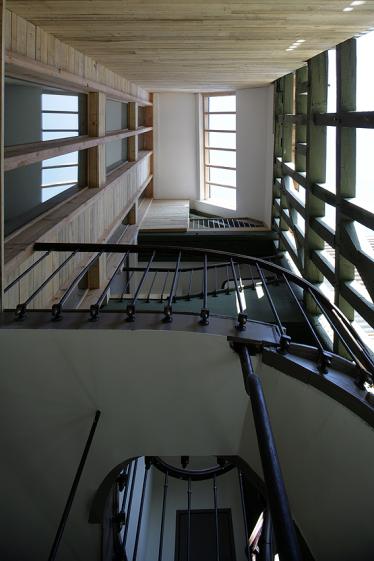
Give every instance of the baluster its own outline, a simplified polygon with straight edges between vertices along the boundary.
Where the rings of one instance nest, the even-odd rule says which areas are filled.
[[[166,286],[170,270],[166,271],[166,274],[164,282],[161,293],[160,298],[160,303],[163,303],[164,299],[164,293]]]
[[[217,498],[217,494],[216,475],[214,475],[213,480],[213,487],[214,503],[215,525],[216,550],[216,555],[217,561],[220,561],[220,556],[219,535],[219,516]]]
[[[39,258],[33,263],[22,273],[7,286],[4,290],[4,294],[8,291],[30,272],[52,252],[48,251],[47,251]]]
[[[22,319],[25,315],[27,310],[27,307],[34,299],[43,289],[67,264],[73,257],[77,254],[78,250],[74,250],[47,278],[23,303],[17,305],[15,314],[18,319]]]
[[[199,323],[202,325],[209,325],[209,314],[207,298],[208,288],[208,270],[207,266],[208,262],[207,254],[204,254],[204,258],[203,281],[203,306],[200,313],[200,318],[201,318]]]
[[[126,546],[129,526],[129,522],[132,508],[133,497],[136,477],[137,473],[138,459],[137,457],[134,463],[134,466],[131,485],[130,493],[126,515],[125,527],[122,544],[122,548],[125,553],[126,550]]]
[[[130,252],[126,252],[126,253],[121,259],[111,277],[104,289],[101,293],[96,303],[91,305],[90,310],[91,319],[95,320],[98,319],[99,312],[100,308],[110,289],[110,287],[115,277],[118,273],[122,267]],[[129,281],[130,283],[130,278]]]
[[[247,316],[244,311],[237,279],[233,260],[231,257],[230,261],[233,278],[234,282],[235,290],[239,308],[237,329],[241,330],[245,330],[245,325],[247,321]]]
[[[150,287],[148,293],[146,301],[147,304],[148,302],[149,304],[150,300],[151,291],[154,285],[155,280],[157,276],[158,272],[156,271],[154,274]]]
[[[243,518],[244,529],[245,541],[245,550],[248,561],[251,561],[251,556],[249,548],[249,543],[248,526],[247,515],[245,505],[244,495],[243,480],[243,476],[242,472],[238,469],[239,486],[240,492],[242,510]]]
[[[191,297],[192,278],[193,276],[193,269],[191,269],[190,272],[188,288],[188,290],[186,298],[187,301],[190,301]]]
[[[165,473],[164,484],[163,498],[162,511],[161,523],[160,532],[159,550],[158,555],[158,561],[162,561],[163,549],[164,528],[165,520],[166,502],[167,498],[168,482],[168,472]]]
[[[131,303],[127,305],[126,313],[127,315],[127,321],[131,322],[135,320],[135,305],[139,295],[141,289],[143,285],[150,268],[155,257],[156,251],[153,251],[146,268],[144,271],[140,281],[135,292],[133,299]]]
[[[145,458],[145,469],[144,473],[142,489],[141,498],[138,517],[136,533],[133,555],[133,561],[136,561],[137,557],[139,540],[140,533],[142,520],[143,511],[145,494],[147,483],[148,474],[151,464],[148,458]]]
[[[164,308],[164,312],[165,316],[163,319],[163,321],[168,323],[172,321],[172,306],[174,298],[176,291],[179,275],[179,271],[182,252],[179,251],[174,272],[173,278],[171,286],[168,300],[167,304]]]
[[[282,324],[270,294],[264,275],[262,270],[256,262],[256,267],[268,302],[274,316],[276,322],[280,331],[280,346],[279,350],[283,352],[286,351],[289,346],[291,340],[289,336],[286,335]]]

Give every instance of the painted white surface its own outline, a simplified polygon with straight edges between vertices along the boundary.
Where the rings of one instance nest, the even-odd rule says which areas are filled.
[[[273,143],[272,124],[273,102],[273,86],[262,88],[256,88],[240,90],[237,93],[237,208],[240,213],[261,220],[270,226],[271,218],[271,204],[273,161]]]
[[[271,222],[272,183],[273,164],[273,86],[262,88],[245,89],[237,91],[237,212],[220,208],[200,200],[200,154],[199,139],[198,94],[174,93],[166,93],[156,94],[154,102],[155,126],[155,198],[190,198],[192,209],[229,216],[246,216],[263,221],[269,226]]]
[[[165,199],[199,199],[198,178],[198,115],[196,104],[197,94],[171,93],[154,94],[154,122],[155,148],[154,171],[154,197]]]
[[[102,415],[62,544],[59,561],[93,561],[99,558],[100,528],[87,523],[89,508],[97,487],[112,468],[128,457],[148,455],[240,455],[259,475],[261,471],[250,404],[244,391],[239,361],[224,337],[189,333],[170,332],[93,330],[1,330],[0,347],[2,374],[0,381],[2,426],[0,445],[3,452],[1,466],[1,497],[5,507],[0,513],[1,538],[0,557],[5,561],[16,559],[46,559],[96,409],[101,408]],[[372,523],[374,515],[374,460],[373,429],[350,411],[314,388],[263,365],[255,357],[254,366],[262,379],[293,513],[317,561],[370,561],[374,547]],[[22,512],[22,539],[20,539],[20,508]]]

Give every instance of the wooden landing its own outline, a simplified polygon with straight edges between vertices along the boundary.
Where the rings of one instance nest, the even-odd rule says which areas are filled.
[[[166,200],[153,200],[141,226],[141,231],[146,232],[184,232],[188,230],[189,226],[189,200]]]

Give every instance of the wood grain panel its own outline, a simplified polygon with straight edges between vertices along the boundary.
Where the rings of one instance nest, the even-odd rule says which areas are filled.
[[[127,77],[150,91],[174,90],[207,91],[264,85],[293,70],[302,66],[304,61],[325,50],[374,25],[374,2],[369,0],[347,12],[342,11],[351,3],[346,0],[217,0],[126,0],[82,0],[75,2],[64,0],[8,0],[9,8],[73,47],[96,59],[116,73]],[[306,41],[293,51],[285,51],[298,38]]]

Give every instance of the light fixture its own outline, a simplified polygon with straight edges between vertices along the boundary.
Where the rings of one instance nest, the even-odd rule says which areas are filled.
[[[350,6],[358,6],[362,5],[366,3],[366,0],[353,0],[355,1],[351,2]]]
[[[305,42],[305,40],[304,39],[300,39],[296,41],[296,43],[300,43],[298,44]]]
[[[347,7],[342,10],[345,12],[349,12],[354,10],[354,8],[352,7]]]

